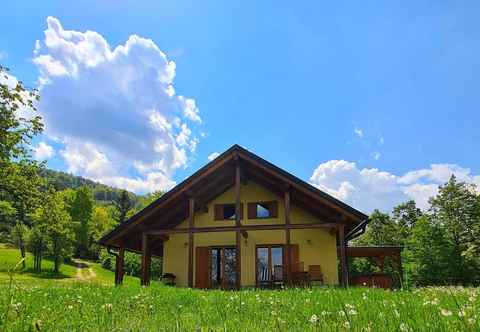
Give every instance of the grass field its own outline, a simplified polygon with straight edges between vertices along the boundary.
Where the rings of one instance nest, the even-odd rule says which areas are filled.
[[[47,279],[69,282],[74,282],[78,281],[99,283],[105,285],[113,285],[114,277],[114,273],[101,267],[98,263],[88,261],[76,260],[70,263],[61,265],[60,274],[53,274],[53,268],[54,264],[51,260],[45,259],[42,262],[42,273],[35,273],[33,270],[33,256],[29,253],[26,254],[26,269],[17,268],[13,273],[15,280],[20,281]],[[21,256],[18,249],[9,248],[0,243],[0,281],[4,281],[10,278],[8,271],[12,270],[21,260]],[[124,281],[126,285],[136,284],[140,282],[136,277],[125,276]],[[77,265],[76,263],[82,263]]]
[[[209,331],[422,331],[480,331],[480,290],[472,288],[426,288],[409,291],[386,291],[377,289],[355,288],[346,289],[332,288],[294,289],[270,291],[250,290],[236,291],[206,291],[168,287],[155,282],[149,287],[138,287],[138,280],[130,278],[123,287],[112,287],[113,274],[92,263],[88,266],[94,270],[94,278],[77,278],[73,276],[59,280],[40,278],[28,273],[14,274],[13,284],[6,278],[0,278],[0,331]],[[0,264],[6,261],[0,249]]]

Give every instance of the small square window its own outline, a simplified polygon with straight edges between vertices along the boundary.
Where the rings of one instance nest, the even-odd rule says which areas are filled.
[[[223,219],[228,220],[233,220],[236,218],[235,211],[235,205],[231,204],[225,204],[227,205],[223,205]]]
[[[271,210],[270,208],[270,204],[264,203],[257,203],[256,206],[256,217],[259,218],[268,218],[272,216]]]
[[[278,218],[278,201],[269,201],[267,202],[254,202],[248,203],[248,218],[251,219]]]
[[[226,203],[228,204],[215,204],[214,211],[214,219],[217,220],[231,220],[235,221],[236,219],[236,209],[235,204],[231,203]],[[240,219],[244,218],[243,217],[243,205],[244,204],[240,203]]]

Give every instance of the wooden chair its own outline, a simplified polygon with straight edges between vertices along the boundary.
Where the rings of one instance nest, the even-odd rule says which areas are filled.
[[[309,274],[304,269],[304,262],[298,262],[294,264],[292,264],[292,282],[294,286],[296,286],[305,287],[309,285]]]
[[[273,271],[273,278],[272,282],[274,287],[277,287],[283,285],[284,281],[284,269],[282,265],[275,265]]]
[[[311,281],[323,283],[324,281],[323,272],[322,274],[321,266],[319,265],[309,265],[309,272],[308,270],[310,281]]]

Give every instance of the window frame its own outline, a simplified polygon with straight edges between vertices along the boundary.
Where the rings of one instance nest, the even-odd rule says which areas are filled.
[[[274,200],[270,201],[262,201],[248,202],[247,208],[248,210],[248,219],[274,219],[278,218],[278,202],[277,200]],[[265,205],[269,206],[269,216],[258,216],[257,211],[258,211],[257,206],[259,205]],[[254,215],[252,211],[256,212],[254,213]]]
[[[229,207],[233,206],[234,210],[235,208],[235,203],[221,203],[219,204],[215,204],[214,207],[214,221],[234,221],[237,219],[235,218],[225,218],[224,208],[228,206]],[[243,218],[243,203],[240,203],[240,220],[244,219]]]

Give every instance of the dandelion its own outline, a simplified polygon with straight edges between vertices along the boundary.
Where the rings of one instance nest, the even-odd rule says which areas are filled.
[[[354,309],[350,309],[348,312],[349,315],[357,315],[357,311]]]
[[[475,319],[471,318],[470,318],[467,320],[470,325],[474,325],[475,323]]]
[[[345,312],[342,310],[341,310],[337,313],[341,316],[345,316]]]
[[[345,321],[343,325],[346,329],[350,329],[351,326],[349,321]]]
[[[442,315],[447,317],[452,315],[452,312],[446,309],[443,309],[442,307],[441,312]]]
[[[74,309],[73,308],[73,306],[72,305],[68,305],[67,309],[68,308],[70,310]]]
[[[400,331],[404,331],[405,332],[409,331],[409,330],[408,326],[404,323],[401,323],[400,326]]]
[[[317,315],[313,314],[310,318],[309,321],[313,324],[315,324],[318,320],[318,319]]]
[[[461,317],[465,317],[466,314],[464,310],[460,310],[458,313],[458,316]]]
[[[396,308],[394,311],[394,313],[396,317],[400,317],[400,314]]]

